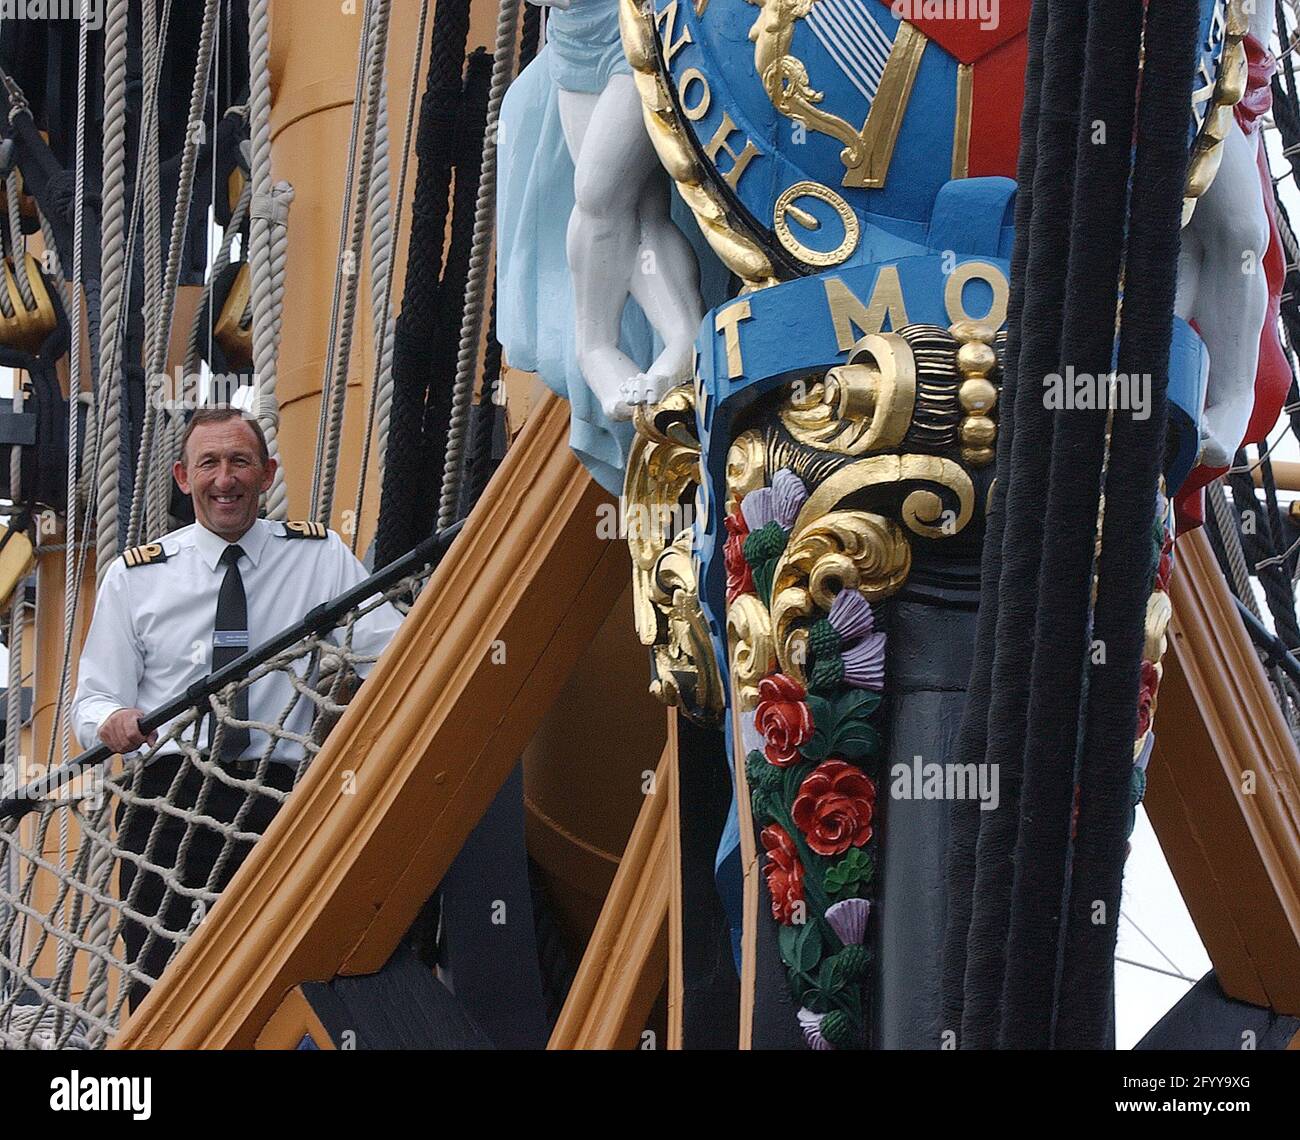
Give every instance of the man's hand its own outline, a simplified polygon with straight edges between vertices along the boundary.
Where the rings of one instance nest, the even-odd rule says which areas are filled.
[[[99,727],[98,732],[99,739],[116,753],[124,754],[135,750],[145,743],[152,745],[157,742],[157,732],[152,732],[147,737],[140,731],[140,722],[144,715],[143,711],[137,708],[127,708],[118,710],[107,717]]]

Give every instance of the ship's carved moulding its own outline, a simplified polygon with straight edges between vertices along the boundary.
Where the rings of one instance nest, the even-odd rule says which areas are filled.
[[[635,626],[640,642],[652,650],[654,677],[650,690],[663,702],[701,723],[716,723],[724,707],[722,683],[700,605],[691,520],[700,478],[700,444],[695,434],[694,397],[690,387],[682,386],[669,393],[657,406],[638,406],[635,423],[639,432],[630,453],[624,500],[628,541],[633,563],[633,598]]]
[[[872,924],[886,748],[886,651],[891,599],[906,587],[919,559],[974,556],[981,540],[996,440],[999,361],[1007,303],[1009,179],[992,177],[945,188],[943,216],[916,241],[896,242],[868,221],[872,194],[910,195],[910,181],[886,178],[929,39],[909,23],[889,25],[894,46],[863,118],[844,74],[836,77],[806,37],[810,3],[769,0],[743,8],[713,0],[620,0],[620,31],[655,149],[721,260],[741,279],[741,293],[709,314],[698,342],[695,384],[640,412],[625,488],[628,508],[637,517],[694,503],[691,528],[660,525],[632,538],[638,633],[653,654],[657,695],[699,719],[719,720],[728,731],[738,796],[761,873],[803,1039],[814,1049],[865,1047],[871,1041]],[[958,78],[956,119],[926,115],[920,129],[952,144],[954,178],[966,174],[961,93],[971,65],[944,62],[933,44],[928,84]],[[737,78],[710,53],[732,51],[743,24],[760,84],[728,89]],[[776,153],[795,128],[821,138],[822,166],[801,166],[813,149]],[[947,159],[929,178],[937,194],[948,175]],[[972,239],[969,210],[988,213]]]
[[[915,543],[945,543],[962,536],[977,515],[976,473],[993,458],[998,372],[995,335],[987,326],[964,324],[947,329],[924,324],[860,338],[844,364],[785,383],[754,402],[726,444],[724,509],[725,670],[715,662],[700,602],[690,531],[661,528],[631,536],[639,632],[654,654],[657,694],[693,715],[717,718],[726,691],[763,861],[763,873],[805,1039],[815,1048],[853,1047],[868,1042],[870,962],[869,931],[879,814],[877,795],[884,744],[886,604],[907,582]],[[642,410],[627,485],[627,508],[638,519],[698,497],[702,455],[695,432],[696,395],[682,387],[659,406]],[[987,421],[992,431],[966,429],[973,418]]]

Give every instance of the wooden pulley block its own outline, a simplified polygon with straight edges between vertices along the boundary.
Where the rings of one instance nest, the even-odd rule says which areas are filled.
[[[38,261],[29,253],[24,253],[27,272],[35,302],[34,309],[27,309],[17,282],[12,258],[7,256],[3,260],[3,280],[0,285],[7,294],[14,315],[10,317],[0,311],[0,343],[33,354],[38,353],[48,337],[57,327],[56,312]]]
[[[249,264],[243,263],[227,295],[214,327],[213,336],[220,345],[231,367],[238,370],[250,368],[253,364],[251,314],[246,321],[245,316],[250,313],[251,279]]]

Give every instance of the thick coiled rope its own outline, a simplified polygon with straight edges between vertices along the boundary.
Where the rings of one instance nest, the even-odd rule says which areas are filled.
[[[368,200],[374,161],[381,84],[386,56],[390,0],[373,0],[368,27],[363,33],[360,69],[364,72],[364,124],[356,170],[358,207],[352,212],[351,177],[345,191],[343,220],[351,216],[351,233],[346,251],[341,251],[341,263],[336,272],[336,296],[341,292],[342,308],[331,328],[324,385],[328,390],[328,400],[322,393],[323,431],[318,437],[313,518],[328,525],[332,511],[338,458],[346,399],[347,377],[359,284],[358,267],[365,236],[366,211],[360,205]],[[354,109],[353,126],[354,151],[357,131],[359,105]]]
[[[120,430],[120,370],[117,358],[117,327],[122,317],[126,258],[126,85],[129,0],[108,0],[104,36],[104,105],[101,263],[103,285],[100,344],[99,413],[102,422],[97,441],[99,453],[96,522],[97,548],[97,582],[101,582],[118,551],[118,477]]]
[[[277,394],[277,361],[279,342],[279,301],[287,252],[287,216],[293,193],[287,182],[272,186],[271,171],[269,0],[251,0],[249,16],[250,134],[250,179],[252,187],[248,258],[252,277],[254,382],[256,395],[256,415],[266,437],[271,458],[278,458],[279,408]],[[282,471],[278,467],[266,500],[266,516],[274,520],[287,517],[287,495]]]
[[[159,382],[166,365],[180,265],[186,234],[186,223],[191,207],[195,168],[203,124],[203,114],[213,53],[220,0],[206,0],[180,165],[167,260],[161,284],[161,294],[153,315],[153,334],[146,360],[146,405],[128,528],[128,542],[133,545],[141,539],[144,510],[152,485],[157,483],[149,477],[155,449],[155,436],[161,413]],[[157,187],[157,179],[151,174],[149,187],[151,198]],[[146,281],[154,276],[146,266]],[[151,148],[156,166],[157,146]],[[146,228],[146,246],[152,228]]]
[[[437,521],[439,528],[450,525],[456,516],[463,470],[462,461],[482,323],[495,211],[497,155],[497,126],[502,102],[512,75],[517,35],[520,0],[502,0],[498,15],[482,162],[459,348]]]

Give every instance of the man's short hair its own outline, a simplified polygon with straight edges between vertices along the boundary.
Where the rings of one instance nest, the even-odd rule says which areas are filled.
[[[190,437],[197,428],[204,425],[222,423],[235,419],[241,419],[250,427],[257,439],[261,461],[264,467],[270,461],[269,449],[263,429],[256,419],[239,408],[229,405],[206,407],[194,411],[182,435],[180,449],[180,463],[186,465],[186,448]]]

